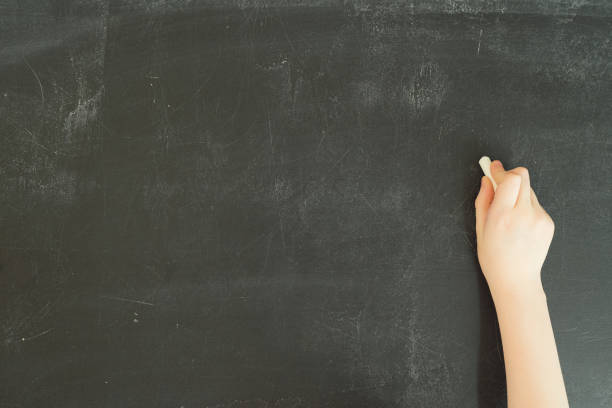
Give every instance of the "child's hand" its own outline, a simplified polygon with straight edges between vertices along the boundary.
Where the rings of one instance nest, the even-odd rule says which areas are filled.
[[[491,173],[498,186],[495,193],[491,181],[486,177],[482,177],[480,191],[476,199],[476,226],[478,259],[492,294],[494,298],[506,294],[518,294],[541,290],[540,270],[547,254],[554,232],[554,222],[540,205],[530,185],[528,170],[520,167],[506,172],[500,161],[495,160],[491,165]]]

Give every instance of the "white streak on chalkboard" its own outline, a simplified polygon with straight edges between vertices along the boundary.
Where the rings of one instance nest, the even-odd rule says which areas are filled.
[[[88,98],[80,97],[74,110],[68,114],[64,121],[64,128],[67,133],[67,137],[71,137],[74,132],[86,128],[92,119],[97,117],[99,108],[101,104],[104,88],[100,87],[93,96]]]
[[[335,169],[336,166],[339,165],[349,152],[351,150],[349,149],[351,148],[347,149],[345,153],[341,156],[339,160],[336,161],[332,167],[332,170]]]
[[[28,337],[22,337],[21,340],[23,342],[33,340],[47,334],[53,330],[53,328],[50,328],[38,334]]]
[[[139,300],[135,299],[131,299],[119,297],[111,296],[100,296],[101,298],[119,301],[140,304],[150,306],[154,306],[154,304],[149,302]]]
[[[38,75],[28,62],[24,55],[23,60],[26,65],[30,70],[34,76],[38,83],[41,95],[41,103],[44,107],[45,103],[44,90],[40,79]]]
[[[315,158],[318,157],[319,151],[321,146],[327,135],[326,131],[324,129],[322,132],[322,136],[317,146]]]
[[[281,240],[283,247],[283,249],[286,249],[287,246],[286,245],[284,234],[284,230],[282,218],[279,218],[280,232]]]
[[[265,271],[267,267],[268,263],[269,256],[272,239],[274,237],[275,233],[274,232],[269,234],[264,263],[264,265],[262,269],[262,271]]]

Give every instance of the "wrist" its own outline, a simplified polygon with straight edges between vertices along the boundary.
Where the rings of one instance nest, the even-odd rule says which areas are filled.
[[[532,282],[523,282],[513,285],[501,285],[499,286],[489,285],[492,297],[497,308],[500,307],[522,304],[528,304],[536,301],[547,300],[540,278]]]

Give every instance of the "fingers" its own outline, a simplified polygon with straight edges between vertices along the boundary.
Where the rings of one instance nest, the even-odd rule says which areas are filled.
[[[491,206],[491,211],[507,210],[514,207],[518,198],[521,185],[521,176],[510,172],[503,175],[503,181],[499,184],[495,194],[495,198]]]
[[[502,164],[499,160],[494,160],[491,164],[490,168],[492,176],[498,185],[502,183],[505,177],[506,172]]]
[[[530,185],[530,178],[528,170],[523,167],[518,167],[507,172],[499,160],[495,160],[491,165],[491,175],[498,185],[497,191],[493,191],[493,185],[490,179],[486,176],[481,178],[481,187],[475,202],[476,210],[476,229],[477,239],[482,234],[489,211],[495,212],[509,210],[517,206],[528,206],[538,209],[539,205],[536,195]]]
[[[530,179],[528,171],[525,167],[518,167],[509,171],[510,172],[516,174],[520,176],[521,180],[518,199],[517,200],[517,205],[521,204],[524,205],[531,205],[531,194]]]
[[[476,212],[476,231],[477,237],[482,236],[482,232],[488,211],[495,194],[493,188],[492,182],[485,175],[481,179],[481,187],[478,195],[475,202]]]
[[[517,205],[525,205],[534,203],[533,197],[536,195],[532,193],[530,185],[530,179],[528,170],[522,166],[505,172],[503,165],[498,159],[491,163],[491,174],[499,185],[503,183],[508,177],[508,175],[513,174],[519,176],[520,180],[518,194],[515,199],[514,204]],[[504,189],[507,191],[515,191],[512,189]],[[537,198],[534,202],[537,203]]]

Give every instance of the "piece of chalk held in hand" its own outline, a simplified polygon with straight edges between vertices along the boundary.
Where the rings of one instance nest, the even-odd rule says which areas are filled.
[[[488,156],[484,156],[480,158],[479,163],[486,177],[487,176],[491,181],[495,192],[497,185],[491,174],[490,165],[491,167],[491,161],[489,157]]]

